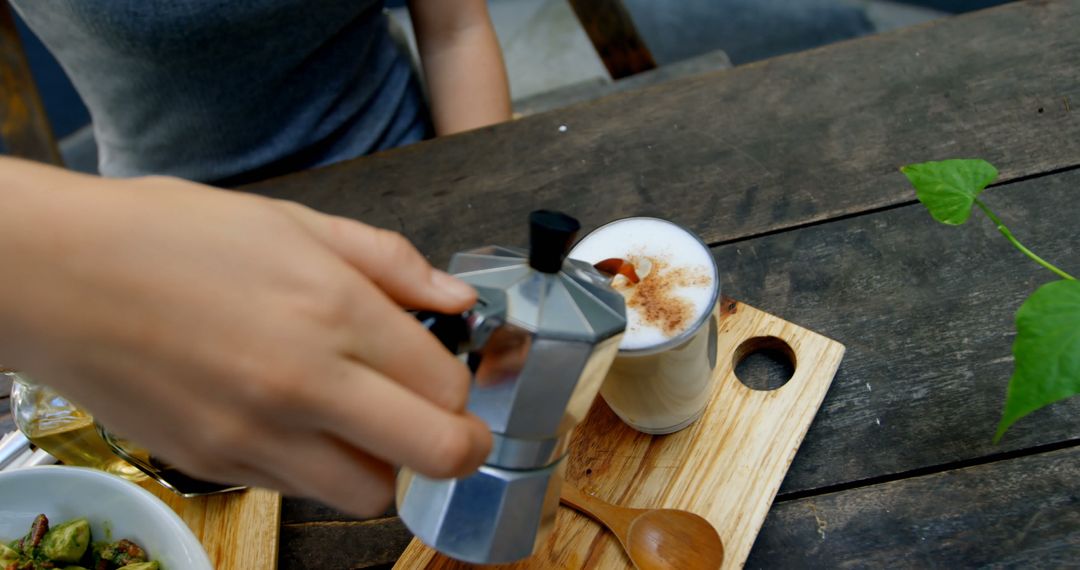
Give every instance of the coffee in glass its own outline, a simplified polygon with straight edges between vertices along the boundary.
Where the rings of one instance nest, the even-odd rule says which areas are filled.
[[[627,327],[619,351],[600,392],[613,411],[631,427],[648,434],[667,434],[683,429],[700,417],[713,394],[717,325],[715,310],[720,290],[717,267],[707,247],[698,237],[674,223],[656,218],[636,217],[614,221],[588,234],[571,250],[570,257],[593,264],[602,271],[613,275],[612,285],[626,300]]]

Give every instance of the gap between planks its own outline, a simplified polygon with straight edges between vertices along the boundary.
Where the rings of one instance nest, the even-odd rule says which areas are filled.
[[[911,200],[871,207],[858,211],[826,218],[809,220],[805,222],[761,232],[713,242],[706,244],[710,248],[714,248],[734,244],[822,225],[876,214],[908,207],[919,204],[917,198]],[[999,181],[987,186],[987,190],[1025,182],[1037,179],[1066,173],[1076,170],[1080,170],[1080,164],[1074,164],[1037,173],[1023,175],[1008,179]]]
[[[281,528],[321,528],[344,527],[357,527],[359,528],[381,526],[389,524],[395,524],[401,519],[397,516],[387,517],[358,521],[321,521],[299,522],[283,523]]]
[[[986,465],[1028,457],[1080,446],[1080,438],[1078,438],[994,454],[986,455],[981,457],[920,468],[874,477],[794,492],[778,494],[773,501],[774,504],[793,501],[868,487],[974,467]]]

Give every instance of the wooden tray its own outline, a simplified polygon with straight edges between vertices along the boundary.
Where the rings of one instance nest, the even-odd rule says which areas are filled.
[[[142,485],[171,507],[185,522],[202,543],[214,568],[218,570],[274,570],[277,566],[281,504],[281,497],[277,492],[261,489],[250,489],[245,491],[188,499],[183,498],[151,481],[146,481]]]
[[[685,430],[668,436],[649,436],[628,428],[599,397],[571,441],[566,480],[606,501],[625,506],[678,508],[696,512],[714,524],[725,545],[724,569],[742,567],[789,466],[828,389],[846,349],[837,342],[726,297],[718,305],[719,317],[717,383],[714,396],[701,419]],[[591,520],[563,506],[558,513],[553,534],[534,556],[507,568],[534,569],[571,568],[627,568],[631,565],[615,538]],[[785,385],[773,391],[757,391],[744,386],[734,374],[734,367],[745,355],[758,349],[785,345],[790,347],[796,371]],[[394,569],[435,568],[464,568],[470,566],[445,557],[413,539]]]

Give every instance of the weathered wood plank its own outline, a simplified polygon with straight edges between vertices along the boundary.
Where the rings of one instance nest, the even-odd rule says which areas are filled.
[[[55,140],[28,65],[15,24],[14,17],[6,0],[0,0],[0,136],[8,154],[57,165],[63,164]]]
[[[1080,50],[1080,0],[1060,0],[1017,4],[651,87],[473,132],[403,148],[311,172],[267,181],[247,189],[298,200],[316,208],[404,232],[439,265],[454,251],[487,243],[524,244],[526,212],[541,206],[573,212],[589,227],[619,216],[649,214],[673,219],[698,232],[712,244],[911,200],[910,188],[894,174],[897,166],[914,161],[955,156],[982,156],[997,163],[1005,180],[1080,163],[1080,69],[1074,57]]]
[[[291,497],[283,497],[281,518],[282,524],[297,524],[315,522],[337,521],[360,522],[361,520],[332,508],[318,501],[310,499]]]
[[[316,500],[292,497],[283,497],[282,518],[282,524],[295,524],[313,522],[339,521],[360,522],[369,519],[361,519],[339,511]],[[381,519],[395,516],[396,510],[392,505],[385,514],[376,518]]]
[[[964,227],[944,227],[932,221],[921,206],[909,206],[715,248],[725,292],[848,344],[848,353],[833,386],[790,469],[780,496],[874,478],[893,476],[1080,438],[1080,398],[1056,404],[1018,423],[999,446],[990,444],[1011,370],[1012,315],[1024,297],[1052,276],[1015,252],[979,214]],[[1072,246],[1080,237],[1071,200],[1080,184],[1080,169],[992,189],[983,195],[1028,246],[1064,268],[1080,268],[1080,251]],[[928,503],[947,502],[947,490],[919,495]],[[975,528],[957,528],[975,549]]]
[[[1012,371],[1013,316],[1025,297],[1055,276],[1014,250],[979,211],[961,228],[934,223],[922,205],[913,205],[714,248],[726,294],[840,341],[849,347],[843,364],[787,475],[781,494],[824,487],[1080,438],[1080,398],[1056,404],[1016,423],[999,446],[991,442],[1003,405],[1006,386]],[[1080,227],[1075,199],[1080,188],[1080,169],[988,190],[983,196],[1027,247],[1071,272],[1080,271]]]
[[[1007,568],[1061,568],[1077,566],[1080,542],[1080,446],[1063,450],[777,504],[769,514],[745,568],[965,568],[984,567]]]
[[[369,568],[392,563],[406,547],[412,536],[397,517],[360,522],[319,522],[282,525],[278,569],[282,570],[327,569],[327,570]]]
[[[1022,257],[978,214],[965,227],[944,227],[932,221],[921,206],[909,206],[715,248],[727,293],[846,343],[850,349],[833,386],[790,469],[780,495],[917,470],[1080,437],[1080,398],[1057,404],[1018,423],[998,447],[990,443],[1011,369],[1012,315],[1024,297],[1052,276]],[[1080,184],[1080,169],[992,189],[983,195],[1028,246],[1066,269],[1080,267],[1080,251],[1071,245],[1080,239],[1072,198]],[[293,540],[322,540],[305,536],[303,526],[296,526]],[[397,544],[403,544],[409,534],[401,527]]]
[[[732,68],[731,61],[725,52],[719,50],[689,59],[669,64],[613,82],[598,78],[551,91],[541,93],[521,100],[513,101],[513,112],[528,115],[562,108],[574,104],[601,98],[610,94],[639,89],[683,77]]]

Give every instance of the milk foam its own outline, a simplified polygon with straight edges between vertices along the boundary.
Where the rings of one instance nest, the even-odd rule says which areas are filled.
[[[678,271],[704,277],[703,283],[671,288],[671,295],[690,304],[692,316],[686,320],[684,329],[669,336],[662,328],[645,321],[643,310],[627,305],[627,328],[620,345],[620,350],[640,350],[663,344],[698,322],[704,313],[713,309],[710,303],[717,278],[715,265],[709,252],[696,237],[673,223],[653,218],[630,218],[610,223],[585,236],[570,252],[569,257],[593,264],[608,258],[644,258],[656,260],[663,266],[658,275]],[[617,287],[629,301],[633,290]]]

